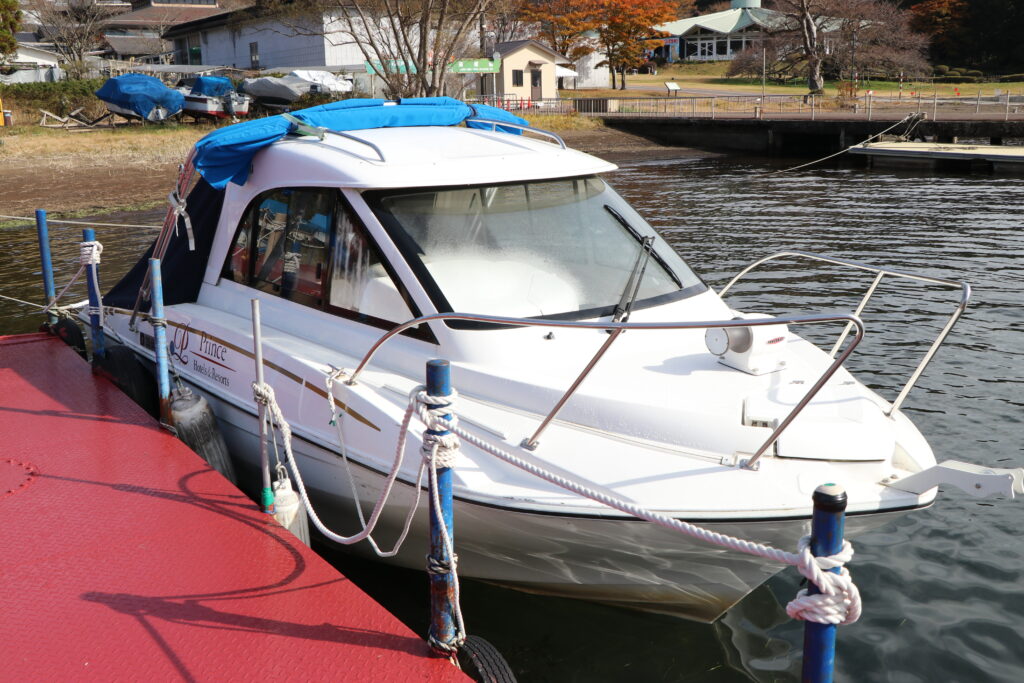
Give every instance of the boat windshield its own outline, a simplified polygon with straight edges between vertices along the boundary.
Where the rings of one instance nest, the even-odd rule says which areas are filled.
[[[634,310],[690,296],[707,288],[697,275],[613,189],[597,176],[468,187],[369,191],[363,196],[401,250],[440,310],[518,317],[547,317],[583,319],[610,315],[623,296],[646,237],[655,236],[655,246],[636,295]]]

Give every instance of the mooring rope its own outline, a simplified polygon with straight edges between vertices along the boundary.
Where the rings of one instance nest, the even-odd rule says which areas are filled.
[[[97,276],[95,269],[89,269],[90,265],[99,265],[101,261],[101,254],[103,250],[102,244],[98,241],[93,240],[80,242],[79,268],[69,281],[53,299],[46,305],[41,307],[43,312],[68,310],[88,305],[88,313],[92,315],[98,315],[100,326],[104,324],[105,314]],[[64,307],[58,307],[57,304],[68,290],[88,268],[95,290],[100,300],[98,306],[91,306],[86,302]]]
[[[157,229],[161,226],[150,225],[106,223],[66,220],[55,219],[47,217],[47,223],[74,225],[78,225],[90,227],[117,227],[134,228]],[[19,220],[23,220],[34,224],[35,218],[31,217],[4,215],[0,215],[0,219]]]
[[[833,158],[845,153],[854,147],[864,144],[873,139],[883,135],[902,124],[919,116],[917,112],[908,115],[888,128],[878,133],[872,135],[860,142],[849,146],[837,152],[816,160],[793,167],[771,172],[766,172],[760,175],[775,175],[801,169]]]
[[[845,541],[842,552],[832,556],[813,556],[809,549],[809,536],[800,540],[797,553],[791,553],[762,544],[705,529],[696,525],[648,510],[644,507],[592,488],[582,483],[552,472],[492,445],[456,425],[448,427],[454,434],[483,451],[559,487],[609,507],[699,540],[732,550],[793,566],[822,592],[811,596],[802,591],[787,610],[792,617],[822,623],[852,623],[858,619],[862,610],[860,594],[843,565],[853,557],[852,545]],[[840,574],[833,574],[827,570],[841,568]]]

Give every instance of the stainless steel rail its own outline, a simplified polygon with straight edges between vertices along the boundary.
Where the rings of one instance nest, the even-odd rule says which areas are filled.
[[[316,137],[322,141],[328,134],[337,136],[354,141],[367,146],[374,150],[382,163],[387,161],[379,146],[372,142],[346,132],[333,130],[328,128],[314,126],[306,123],[294,116],[288,113],[284,113],[280,115],[295,127],[294,133]]]
[[[519,124],[478,117],[471,117],[466,119],[466,123],[474,122],[488,124],[492,126],[492,130],[497,130],[497,127],[508,127],[545,136],[552,139],[560,145],[561,149],[568,149],[563,139],[556,133],[526,125]]]
[[[875,273],[875,278],[856,309],[853,315],[860,316],[879,285],[883,277],[888,275],[907,279],[953,287],[961,290],[961,298],[949,319],[893,402],[887,415],[892,415],[902,404],[909,393],[948,335],[968,304],[971,294],[971,288],[968,283],[945,279],[902,270],[877,267],[857,261],[837,258],[809,252],[797,251],[784,251],[759,259],[742,270],[720,290],[719,295],[723,298],[734,284],[753,269],[771,260],[788,257],[803,258],[843,266]],[[847,325],[832,349],[830,356],[834,356],[848,335],[851,326]]]
[[[850,314],[837,314],[781,317],[762,319],[738,319],[718,321],[655,322],[641,323],[591,322],[516,318],[458,313],[438,313],[413,319],[397,326],[380,337],[367,352],[345,384],[352,385],[383,344],[406,329],[432,321],[461,320],[513,326],[588,329],[611,331],[611,334],[547,415],[531,437],[523,441],[522,446],[531,450],[537,447],[539,437],[618,337],[626,330],[690,330],[714,328],[751,327],[782,324],[793,325],[846,321],[847,325],[857,328],[854,339],[826,370],[750,459],[740,464],[745,468],[757,469],[756,462],[778,439],[788,426],[843,364],[864,337],[864,326],[858,316]]]

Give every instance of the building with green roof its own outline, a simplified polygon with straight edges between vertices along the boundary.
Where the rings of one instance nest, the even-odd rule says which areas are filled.
[[[761,0],[731,0],[731,9],[723,11],[679,20],[656,26],[658,30],[668,33],[669,37],[660,39],[664,44],[654,50],[654,56],[664,58],[668,61],[715,61],[730,60],[749,46],[763,38],[765,31],[781,26],[786,21],[785,16],[781,13],[761,7]]]

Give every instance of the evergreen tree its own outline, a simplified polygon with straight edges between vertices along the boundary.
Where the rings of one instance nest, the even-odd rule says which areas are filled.
[[[18,0],[0,0],[0,63],[4,63],[8,58],[17,52],[17,43],[15,35],[19,30],[21,25],[21,13]]]

